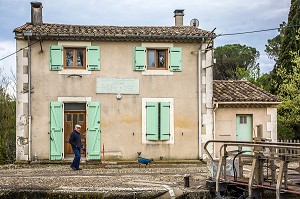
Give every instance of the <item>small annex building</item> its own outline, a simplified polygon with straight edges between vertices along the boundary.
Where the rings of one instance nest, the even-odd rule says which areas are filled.
[[[257,136],[257,126],[262,125],[263,138],[266,138],[270,141],[277,142],[277,107],[280,102],[275,96],[247,81],[213,80],[213,87],[214,121],[214,139],[219,140],[253,141],[253,138]],[[219,153],[219,145],[214,146],[215,156],[218,157]]]

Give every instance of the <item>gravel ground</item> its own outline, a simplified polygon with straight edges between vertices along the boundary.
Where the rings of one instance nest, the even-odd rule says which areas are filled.
[[[183,164],[168,164],[152,164],[146,167],[140,167],[136,164],[125,164],[99,165],[81,164],[83,170],[77,171],[73,171],[68,164],[20,164],[4,165],[0,166],[0,188],[1,192],[0,197],[4,198],[8,198],[9,193],[15,195],[21,191],[40,192],[48,192],[48,196],[43,198],[49,198],[49,194],[76,193],[105,193],[104,197],[112,198],[123,195],[127,193],[128,198],[132,198],[133,194],[135,198],[149,198],[166,195],[166,198],[176,198],[187,193],[206,193],[205,182],[207,171],[206,164],[197,163]],[[188,188],[184,187],[184,177],[185,173],[190,175]]]

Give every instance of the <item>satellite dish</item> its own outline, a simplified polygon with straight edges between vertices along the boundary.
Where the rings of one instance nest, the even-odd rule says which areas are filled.
[[[190,23],[191,26],[198,27],[199,25],[199,20],[195,18],[191,20]]]

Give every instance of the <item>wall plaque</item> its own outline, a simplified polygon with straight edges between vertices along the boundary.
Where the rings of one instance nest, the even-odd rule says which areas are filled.
[[[100,93],[104,94],[111,93],[115,94],[119,93],[122,94],[139,94],[139,79],[134,79],[120,78],[102,77],[98,77],[96,83],[96,93]]]

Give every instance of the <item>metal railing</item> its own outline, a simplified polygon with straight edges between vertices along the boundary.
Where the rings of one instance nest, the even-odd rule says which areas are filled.
[[[215,179],[216,183],[216,193],[220,198],[220,182],[236,184],[242,184],[237,180],[237,176],[243,177],[243,167],[242,158],[247,158],[252,160],[250,175],[248,179],[248,183],[244,183],[248,188],[249,197],[251,198],[255,189],[260,188],[271,189],[276,190],[276,198],[279,199],[281,192],[285,192],[297,194],[300,194],[300,189],[292,189],[296,187],[288,186],[288,164],[294,162],[300,162],[300,142],[278,142],[248,141],[234,141],[214,140],[210,140],[203,146],[211,162],[215,161],[211,153],[207,149],[208,145],[217,143],[221,144],[219,155],[218,165]],[[235,170],[234,172],[233,180],[227,176],[226,166],[228,157],[233,157],[233,159],[238,158],[239,176]],[[250,153],[245,154],[246,151],[242,151],[242,147],[250,147],[251,149]],[[235,161],[232,161],[233,169],[235,169]],[[228,150],[234,147],[238,150]]]

